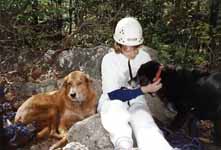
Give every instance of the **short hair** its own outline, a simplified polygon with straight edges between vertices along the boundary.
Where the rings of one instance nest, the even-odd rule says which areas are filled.
[[[113,48],[115,52],[115,53],[120,54],[118,53],[122,53],[122,47],[123,45],[116,42],[115,42],[113,46]],[[144,44],[139,44],[141,45],[133,46],[137,48],[138,48],[142,45]]]
[[[122,46],[122,45],[116,42],[115,42],[113,46],[113,48],[115,52],[115,53],[120,54],[118,53],[122,53],[122,48],[121,50]]]

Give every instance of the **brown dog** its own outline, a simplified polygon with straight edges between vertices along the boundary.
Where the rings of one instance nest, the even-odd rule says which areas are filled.
[[[82,72],[78,71],[72,72],[64,78],[64,82],[62,88],[58,90],[51,92],[38,94],[31,97],[22,104],[19,108],[15,117],[15,122],[20,122],[26,124],[33,122],[33,121],[37,123],[40,130],[37,134],[37,138],[39,139],[48,135],[52,137],[60,138],[61,140],[56,143],[49,148],[52,150],[65,144],[67,140],[67,132],[70,127],[76,122],[82,120],[90,115],[95,114],[97,101],[96,100],[96,95],[95,91],[91,88],[91,79],[87,75]]]

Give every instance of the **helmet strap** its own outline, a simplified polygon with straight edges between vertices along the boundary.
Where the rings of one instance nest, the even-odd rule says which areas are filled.
[[[129,71],[130,79],[133,80],[133,76],[131,67],[130,62],[130,60],[128,60],[128,65]]]

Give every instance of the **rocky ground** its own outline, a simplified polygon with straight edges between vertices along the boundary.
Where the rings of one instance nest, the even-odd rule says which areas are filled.
[[[104,54],[108,52],[108,47],[103,46],[99,46],[94,48],[74,48],[69,50],[61,51],[57,52],[52,50],[48,50],[44,55],[40,57],[34,59],[38,59],[37,64],[28,65],[20,66],[22,64],[31,64],[31,60],[26,59],[21,63],[13,64],[13,66],[18,66],[18,67],[1,73],[0,80],[0,89],[4,89],[5,96],[0,98],[2,104],[5,103],[5,110],[4,115],[13,122],[13,118],[18,107],[29,97],[34,94],[42,92],[51,91],[60,87],[62,83],[63,79],[65,75],[73,70],[81,70],[89,74],[94,80],[94,87],[100,96],[101,91],[100,72],[100,66],[101,60]],[[84,145],[90,150],[109,150],[113,149],[107,134],[102,127],[99,118],[98,114],[74,125],[69,132],[68,139],[69,142],[79,142]],[[170,122],[174,115],[173,113],[169,112],[157,98],[151,99],[148,103],[154,116],[162,122],[166,124]],[[37,142],[35,141],[28,144],[24,147],[18,150],[47,150],[50,145],[56,141],[55,139],[46,139]],[[221,150],[221,147],[217,147],[212,144],[205,144],[205,150]],[[202,125],[202,131],[204,132],[205,128],[207,128],[207,131],[212,131],[212,126],[208,123],[203,122],[199,124]],[[152,57],[156,58],[156,53],[152,49],[148,49],[152,56]],[[82,150],[87,149],[83,146],[79,146],[74,148],[74,150],[80,149]],[[81,144],[75,143],[75,146]]]

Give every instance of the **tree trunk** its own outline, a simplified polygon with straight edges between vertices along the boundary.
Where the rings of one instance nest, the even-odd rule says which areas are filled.
[[[56,25],[57,23],[57,31],[60,33],[59,40],[62,40],[62,34],[63,20],[62,14],[60,12],[59,10],[56,16],[57,16],[56,23],[57,21]],[[61,9],[62,5],[62,0],[57,0],[56,4],[57,2],[57,8]]]
[[[74,22],[77,27],[79,25],[81,21],[79,20],[81,20],[80,17],[80,7],[79,0],[74,0],[74,7],[73,5],[74,9],[74,10],[72,8],[72,13],[74,11]]]
[[[221,46],[221,4],[220,0],[211,0],[210,9],[210,32],[211,40],[210,47],[213,54],[213,58],[211,63],[211,67],[214,68],[220,68],[221,66],[221,54],[220,50]]]
[[[58,28],[60,30],[62,30],[63,24],[63,18],[61,13],[60,12],[57,14],[57,18]],[[58,3],[57,7],[60,8],[62,7],[62,0],[58,0],[57,5]]]
[[[69,0],[69,34],[73,33],[72,32],[72,15],[73,11],[72,6],[72,0]]]
[[[219,13],[219,2],[220,4],[219,0],[211,0],[210,9],[210,24],[212,28],[215,28],[217,24],[218,17]]]
[[[34,25],[38,24],[38,14],[37,16],[38,8],[38,0],[32,0],[32,13],[33,21],[32,21]]]

